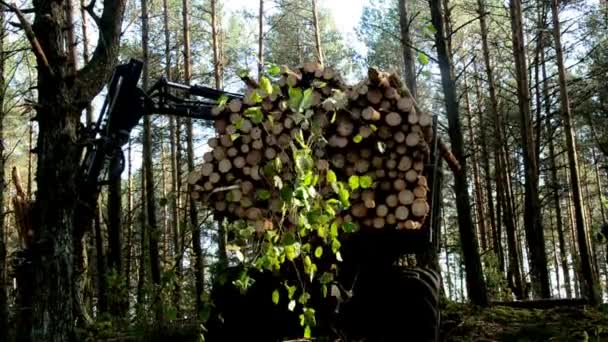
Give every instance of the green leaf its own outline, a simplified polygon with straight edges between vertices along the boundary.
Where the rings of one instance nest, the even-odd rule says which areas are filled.
[[[268,75],[274,77],[280,75],[281,70],[279,66],[275,64],[272,63],[268,65],[267,72]]]
[[[285,246],[285,255],[289,261],[292,261],[297,257],[298,253],[295,245],[287,245],[289,246]]]
[[[302,305],[306,305],[306,304],[310,298],[311,297],[309,293],[305,292],[303,292],[300,296],[298,300],[298,302],[302,304]]]
[[[320,283],[325,285],[333,281],[334,279],[334,274],[329,272],[324,272],[320,277],[319,279]]]
[[[228,101],[229,97],[224,94],[223,94],[219,97],[217,105],[221,107],[226,105]]]
[[[422,52],[419,52],[418,57],[418,62],[423,65],[427,65],[429,63],[429,59],[428,55]]]
[[[348,181],[349,187],[353,190],[354,190],[358,189],[360,185],[359,176],[355,175],[353,175],[349,177]]]
[[[346,233],[352,233],[358,230],[358,229],[357,225],[353,222],[351,221],[347,221],[349,222],[344,222],[342,225],[342,230]]]
[[[235,141],[236,140],[241,136],[240,133],[234,133],[230,135],[230,137],[231,141]]]
[[[309,325],[306,325],[304,331],[304,338],[306,338],[310,339],[311,337],[311,329]]]
[[[273,93],[273,87],[270,81],[267,77],[263,76],[260,79],[259,83],[260,87],[264,92],[265,94],[270,95]]]
[[[333,183],[337,182],[337,177],[334,171],[328,169],[326,178],[328,183]]]
[[[302,101],[303,94],[301,88],[294,88],[290,87],[288,90],[288,95],[289,99],[288,100],[288,104],[290,108],[294,113],[297,112],[300,107],[300,104]]]
[[[358,143],[360,143],[363,139],[363,137],[359,134],[355,135],[353,138],[353,142]]]
[[[280,294],[278,289],[275,289],[272,294],[272,300],[275,305],[277,305],[279,302],[280,298]]]
[[[321,258],[323,253],[323,248],[320,246],[318,246],[315,250],[314,254],[316,258]]]
[[[437,30],[432,23],[430,23],[424,28],[427,30],[431,33],[434,34],[438,31]]]
[[[312,88],[308,88],[303,92],[302,99],[299,106],[299,112],[301,112],[311,107],[312,103],[312,98],[313,90]]]
[[[323,297],[326,298],[328,294],[328,289],[326,285],[322,285],[321,288]]]
[[[264,189],[260,189],[256,191],[256,198],[260,200],[268,200],[271,196],[271,192],[268,190]]]
[[[341,246],[341,244],[339,240],[337,239],[333,239],[332,242],[332,252],[335,254],[337,254]]]
[[[251,120],[254,124],[258,124],[262,123],[264,118],[263,113],[261,109],[261,107],[250,107],[245,110],[244,113],[245,116],[251,119]]]
[[[377,125],[376,127],[373,123],[372,125],[371,123],[370,128],[372,132],[376,132],[378,130]]]
[[[361,188],[365,189],[370,188],[373,184],[373,180],[370,176],[364,175],[359,178],[359,183]]]
[[[288,294],[288,298],[291,300],[293,297],[297,289],[298,288],[294,285],[295,286],[289,286],[286,282],[285,285],[286,290],[287,288]]]
[[[292,299],[288,304],[288,308],[290,311],[294,311],[296,305],[296,301]]]

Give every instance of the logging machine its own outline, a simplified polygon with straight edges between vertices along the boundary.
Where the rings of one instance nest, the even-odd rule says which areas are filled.
[[[341,323],[337,325],[350,336],[368,341],[437,341],[439,333],[439,299],[440,283],[437,263],[438,247],[438,219],[441,177],[439,164],[438,139],[433,139],[431,153],[429,202],[431,206],[430,218],[422,228],[405,234],[392,230],[358,233],[344,244],[344,268],[351,276],[346,285],[340,287],[342,302],[338,315],[333,317]],[[130,133],[144,115],[162,114],[210,121],[214,119],[211,113],[212,106],[222,97],[239,100],[243,96],[202,86],[177,84],[161,78],[147,91],[138,86],[144,63],[132,59],[128,63],[117,66],[107,87],[107,94],[96,123],[91,126],[82,128],[83,154],[81,165],[81,182],[90,206],[94,204],[101,186],[120,176],[125,164],[122,148],[128,141]],[[256,286],[264,288],[264,280],[256,282],[248,298],[231,301],[217,296],[230,296],[233,292],[216,289],[222,285],[215,285],[211,297],[217,299],[215,311],[222,313],[224,319],[217,324],[209,323],[209,341],[273,341],[282,336],[293,334],[287,327],[268,323],[273,317],[279,321],[290,314],[295,315],[269,303],[272,287],[256,294]],[[417,267],[403,266],[399,261],[405,255],[416,255]]]

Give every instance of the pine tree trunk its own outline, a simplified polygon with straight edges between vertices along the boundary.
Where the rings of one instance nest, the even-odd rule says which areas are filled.
[[[495,152],[496,159],[495,167],[497,179],[497,195],[502,206],[503,217],[507,238],[507,247],[509,260],[508,275],[507,277],[511,288],[517,299],[523,299],[523,280],[519,266],[519,261],[520,257],[516,242],[516,229],[515,218],[512,203],[510,185],[510,178],[506,164],[506,152],[502,132],[502,124],[501,115],[498,111],[498,101],[495,84],[494,71],[491,65],[486,18],[485,0],[478,0],[478,7],[480,14],[480,27],[482,42],[482,49],[488,82],[490,105],[490,113],[494,120]]]
[[[262,76],[264,65],[264,31],[263,27],[264,23],[264,0],[260,0],[259,3],[258,27],[258,80]]]
[[[549,152],[549,166],[551,195],[557,220],[556,221],[556,228],[558,235],[558,241],[560,252],[560,262],[564,277],[564,284],[567,298],[572,298],[570,277],[567,258],[567,253],[564,236],[564,230],[563,217],[559,194],[558,178],[555,152],[554,139],[548,138]],[[544,54],[544,48],[540,52],[540,60],[543,79],[543,90],[545,117],[545,125],[549,137],[554,131],[551,121],[551,112],[550,101]]]
[[[429,0],[433,25],[436,29],[435,39],[443,89],[448,120],[448,130],[454,154],[461,163],[461,175],[455,175],[455,182],[454,189],[456,194],[459,229],[463,255],[466,267],[467,289],[468,294],[473,303],[484,306],[488,304],[488,297],[482,270],[477,240],[471,216],[470,200],[468,191],[469,187],[466,175],[466,164],[457,98],[454,71],[445,35],[444,25],[442,17],[442,7],[439,0]]]
[[[94,226],[96,254],[97,292],[98,300],[97,304],[98,316],[108,312],[108,293],[106,285],[107,283],[107,277],[106,279],[107,272],[105,256],[103,244],[103,238],[102,234],[100,213],[97,208],[94,220]]]
[[[141,196],[140,201],[141,214],[140,215],[140,247],[137,290],[137,305],[138,307],[137,314],[143,317],[147,312],[147,289],[149,274],[149,260],[148,256],[149,251],[148,228],[146,210],[146,187],[145,166],[142,165],[140,184],[141,184],[140,191]]]
[[[411,47],[413,45],[410,33],[410,28],[411,22],[409,18],[407,4],[407,0],[399,0],[398,4],[399,8],[400,29],[401,37],[401,42],[404,64],[404,70],[407,87],[408,87],[413,97],[416,99],[417,95],[416,72],[415,67],[415,56]]]
[[[595,148],[591,148],[593,160],[594,168],[595,181],[597,185],[597,191],[598,207],[599,205],[602,220],[602,224],[604,225],[608,224],[608,222],[605,205],[603,201],[603,197],[602,196],[603,192],[603,188],[602,179],[600,176],[599,169],[600,158],[596,153]]]
[[[484,183],[488,207],[488,211],[492,240],[492,247],[498,260],[499,269],[504,275],[505,269],[504,252],[501,239],[502,235],[501,225],[496,223],[496,216],[501,216],[495,210],[490,169],[490,160],[491,158],[487,143],[486,124],[481,93],[479,83],[479,74],[477,68],[477,63],[473,62],[475,73],[474,82],[475,80],[475,93],[477,100],[477,113],[479,129],[479,134],[481,150],[481,159],[483,171],[485,175]],[[498,172],[495,164],[495,173],[497,176]]]
[[[469,95],[469,91],[466,72],[466,68],[463,73],[464,81],[464,96],[465,108],[467,112],[467,122],[470,139],[471,152],[470,153],[472,159],[473,169],[473,178],[475,199],[475,203],[477,223],[481,244],[481,250],[485,252],[488,248],[487,237],[487,232],[485,223],[485,215],[483,207],[483,196],[479,171],[479,167],[472,121],[472,113]]]
[[[154,177],[152,157],[152,128],[149,116],[144,116],[143,145],[143,163],[144,167],[146,200],[147,227],[149,232],[148,237],[149,241],[150,265],[151,278],[154,285],[160,286],[160,278],[159,237],[160,237],[156,215],[156,198],[154,188]],[[143,89],[149,89],[149,61],[148,57],[149,33],[148,0],[141,0],[142,14],[142,41],[143,59],[144,65],[142,81]],[[160,288],[154,289],[153,302],[153,310],[155,311],[157,320],[162,320],[162,307],[160,301]]]
[[[109,248],[107,260],[108,272],[113,273],[123,282],[122,255],[122,214],[122,180],[120,176],[110,179],[108,190],[108,204],[107,208],[108,220],[108,246]],[[122,317],[126,312],[125,303],[125,299],[118,296],[112,296],[112,301],[109,308],[111,313],[117,317]],[[112,160],[110,168],[115,169],[119,167],[118,165],[120,162],[119,156],[115,156]]]
[[[537,160],[535,150],[535,145],[531,123],[530,98],[528,83],[528,77],[525,47],[524,43],[521,0],[510,0],[511,23],[513,46],[513,54],[515,61],[518,101],[521,129],[521,143],[523,151],[523,167],[525,171],[525,195],[524,224],[530,260],[532,284],[535,297],[550,298],[550,290],[544,234],[541,222],[541,217],[538,188]]]
[[[133,233],[134,235],[133,226],[133,193],[134,191],[132,179],[132,143],[130,138],[129,140],[127,150],[128,155],[127,162],[127,187],[126,191],[127,201],[127,214],[126,218],[127,234],[126,255],[125,260],[125,268],[126,294],[127,292],[126,304],[127,312],[130,312],[131,307],[130,303],[131,293],[131,274],[133,250]]]
[[[600,300],[599,285],[595,274],[593,270],[591,250],[587,237],[587,228],[584,215],[585,206],[581,188],[576,147],[576,134],[570,106],[570,102],[566,82],[566,76],[561,41],[560,24],[558,14],[558,0],[551,0],[551,6],[553,22],[553,32],[558,70],[560,94],[560,106],[563,124],[566,137],[566,144],[570,173],[570,179],[573,198],[575,205],[575,213],[577,233],[577,238],[580,252],[582,279],[583,296],[593,304],[599,304]]]
[[[215,86],[218,90],[223,88],[222,75],[222,64],[220,60],[220,51],[218,35],[217,18],[218,14],[217,5],[218,0],[211,0],[212,43],[214,59],[214,72]],[[228,260],[226,248],[226,241],[227,237],[225,227],[223,224],[223,217],[217,214],[216,218],[218,226],[218,262],[220,269],[225,269],[228,265]]]
[[[556,283],[557,291],[557,298],[561,298],[561,290],[562,286],[561,285],[559,272],[560,264],[558,260],[558,254],[557,250],[558,248],[556,243],[555,234],[554,230],[552,228],[551,233],[551,239],[553,250],[553,256],[555,268]],[[553,227],[553,216],[551,216],[551,227]]]
[[[202,252],[201,237],[201,232],[196,207],[196,202],[192,197],[188,196],[188,208],[189,220],[192,227],[192,245],[194,257],[195,291],[196,297],[195,302],[196,314],[200,315],[203,309],[203,305],[202,296],[204,292],[205,275],[204,274],[204,261]],[[185,81],[189,85],[192,77],[191,66],[191,60],[189,22],[189,0],[183,0],[183,10],[182,14],[183,24],[184,56],[184,63]],[[194,171],[194,153],[193,130],[192,120],[189,117],[186,121],[186,130],[187,158],[188,172]]]
[[[321,31],[319,22],[318,18],[317,7],[317,0],[312,0],[312,15],[313,27],[315,39],[315,45],[318,61],[322,66],[324,63],[324,58],[322,46],[321,41]]]
[[[7,293],[8,287],[8,283],[6,263],[6,258],[7,252],[5,235],[5,198],[4,196],[6,188],[5,171],[5,157],[4,144],[0,144],[0,329],[8,338],[9,326],[8,297]],[[5,12],[0,13],[0,141],[4,142],[4,120],[5,114],[4,110],[5,88],[5,81],[4,77],[5,61],[6,56],[4,50],[5,24]]]

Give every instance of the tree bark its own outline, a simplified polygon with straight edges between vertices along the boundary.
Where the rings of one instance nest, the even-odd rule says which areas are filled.
[[[593,304],[599,304],[601,300],[599,290],[599,285],[592,266],[592,260],[591,249],[587,237],[587,229],[584,214],[585,207],[581,189],[576,144],[576,134],[570,106],[570,102],[566,82],[566,76],[561,41],[561,37],[560,24],[558,14],[558,0],[551,0],[551,6],[553,22],[553,34],[555,46],[558,71],[560,94],[560,107],[564,129],[566,137],[566,145],[568,157],[573,198],[577,232],[577,238],[579,247],[581,264],[583,295]]]
[[[123,276],[122,261],[122,214],[122,179],[119,175],[110,179],[110,183],[108,189],[108,205],[107,209],[108,219],[108,246],[109,248],[107,260],[108,272],[115,274],[116,278],[121,285],[124,280]],[[112,296],[111,304],[109,308],[111,313],[117,317],[121,317],[126,313],[125,302],[125,298],[118,296]],[[117,169],[120,161],[117,155],[111,161],[110,169]]]
[[[477,225],[479,228],[479,233],[481,244],[481,250],[486,251],[488,247],[487,238],[487,233],[483,201],[483,196],[479,171],[479,166],[478,161],[472,121],[472,112],[469,95],[469,90],[466,69],[463,71],[464,95],[465,108],[467,112],[467,122],[469,135],[471,140],[470,142],[471,150],[470,154],[472,159],[473,169],[473,178],[475,198],[475,202]]]
[[[523,165],[525,172],[525,195],[524,224],[530,260],[532,284],[535,297],[550,298],[550,290],[544,234],[541,222],[541,217],[538,188],[537,160],[535,150],[535,145],[531,123],[530,99],[527,66],[523,32],[521,0],[510,0],[511,23],[513,47],[513,54],[515,61],[518,101],[521,128],[521,143],[523,151]]]
[[[318,18],[317,7],[317,0],[311,0],[312,4],[312,13],[313,25],[315,40],[315,46],[319,63],[324,66],[324,59],[321,41],[321,31]]]
[[[8,284],[6,261],[6,255],[7,251],[6,247],[5,230],[5,198],[4,196],[6,188],[5,171],[5,158],[4,143],[0,144],[0,331],[4,331],[8,338],[9,326],[8,295],[7,296]],[[4,50],[5,24],[5,12],[0,13],[0,141],[4,142],[4,121],[5,113],[4,109],[5,89],[5,82],[4,73],[6,56]]]
[[[149,245],[150,269],[150,273],[153,284],[158,287],[160,286],[160,265],[158,244],[160,235],[158,230],[158,226],[156,214],[156,197],[154,189],[154,178],[152,156],[152,128],[149,116],[144,116],[143,144],[143,162],[145,179],[146,207],[146,211]],[[149,34],[149,27],[148,4],[147,0],[141,0],[142,12],[142,44],[144,68],[143,69],[142,84],[144,89],[148,89],[149,85],[149,60],[148,56]],[[153,309],[156,315],[157,320],[162,320],[162,307],[160,301],[160,288],[153,289]]]
[[[222,65],[219,59],[219,53],[217,19],[218,14],[217,11],[217,0],[211,0],[212,41],[214,53],[214,76],[216,89],[220,90],[223,88],[222,75]],[[216,215],[216,219],[218,224],[218,263],[221,269],[228,267],[228,258],[226,248],[226,241],[227,237],[226,233],[226,229],[223,223],[223,217],[220,215]]]
[[[551,121],[551,110],[548,80],[546,72],[544,53],[544,49],[541,49],[540,56],[541,69],[543,80],[542,90],[544,99],[545,123],[548,140],[549,150],[549,165],[551,196],[553,202],[556,218],[556,228],[558,236],[558,243],[560,251],[560,262],[564,277],[564,284],[567,298],[572,298],[571,284],[567,256],[567,251],[565,243],[563,217],[559,193],[559,183],[557,171],[555,147],[552,135],[554,131]]]
[[[36,59],[38,68],[36,117],[39,125],[37,144],[38,159],[36,176],[38,187],[34,209],[34,242],[32,264],[34,275],[31,339],[35,340],[56,341],[69,341],[73,336],[75,317],[73,310],[75,289],[73,282],[75,261],[82,253],[82,238],[95,212],[95,192],[80,188],[78,178],[81,146],[77,136],[80,113],[102,88],[112,72],[118,51],[120,32],[125,4],[125,0],[105,0],[98,23],[99,35],[96,49],[90,61],[74,74],[69,67],[66,47],[65,30],[68,26],[64,1],[38,1],[34,3],[35,16],[32,30],[38,41]]]
[[[472,220],[469,195],[468,191],[469,187],[466,175],[466,163],[463,138],[459,114],[453,65],[448,50],[448,44],[444,32],[444,23],[442,17],[442,6],[440,0],[429,0],[431,12],[432,24],[436,28],[435,39],[443,90],[445,98],[445,104],[448,120],[448,130],[454,154],[461,163],[461,175],[455,175],[455,184],[454,188],[456,195],[460,237],[466,269],[467,290],[469,297],[475,304],[484,306],[488,304],[488,297],[483,276],[477,241]]]
[[[406,83],[413,97],[417,98],[417,89],[415,63],[416,59],[412,47],[413,45],[410,33],[410,28],[411,22],[409,18],[407,4],[407,0],[399,0],[398,4],[399,8],[400,29],[402,50],[404,63],[404,67]]]
[[[204,262],[201,243],[201,232],[196,207],[196,201],[190,196],[188,196],[189,221],[192,227],[192,245],[194,256],[195,290],[196,297],[195,302],[196,314],[200,315],[203,309],[203,305],[202,296],[204,292],[205,275],[204,274]],[[190,27],[188,14],[189,10],[189,0],[183,0],[183,18],[184,64],[185,80],[186,84],[190,84],[192,75],[191,68],[190,33],[188,28]],[[194,153],[193,130],[192,120],[189,117],[186,121],[186,130],[187,158],[188,172],[194,171]]]
[[[518,251],[516,240],[516,229],[515,218],[512,203],[510,185],[510,177],[507,169],[505,144],[503,140],[501,115],[498,111],[498,101],[495,84],[494,71],[491,64],[486,17],[485,0],[478,0],[478,8],[480,15],[480,29],[482,41],[482,50],[487,77],[490,103],[490,113],[494,120],[494,129],[496,157],[497,195],[502,206],[503,220],[505,227],[507,238],[507,246],[509,259],[508,278],[510,286],[517,299],[523,299],[523,280],[519,266],[520,255]]]
[[[263,28],[264,22],[264,0],[259,1],[258,32],[258,80],[262,76],[264,65],[264,32]]]

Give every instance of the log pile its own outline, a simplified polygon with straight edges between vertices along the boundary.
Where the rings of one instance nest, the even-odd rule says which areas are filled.
[[[370,69],[367,78],[353,86],[346,86],[340,76],[331,68],[324,68],[317,63],[309,63],[295,70],[283,67],[275,85],[246,79],[248,89],[243,99],[233,99],[214,108],[216,136],[207,143],[212,150],[204,154],[204,163],[189,175],[188,181],[191,186],[191,196],[210,205],[222,216],[232,219],[244,219],[255,225],[257,231],[270,229],[277,224],[282,212],[281,187],[293,181],[294,157],[292,146],[297,140],[306,140],[312,135],[323,135],[324,141],[314,145],[314,166],[319,175],[331,169],[339,180],[350,184],[350,208],[338,214],[341,220],[355,222],[364,229],[395,228],[409,230],[420,229],[430,211],[427,195],[429,191],[425,166],[429,163],[430,143],[433,137],[432,120],[430,116],[417,110],[409,92],[396,75]],[[328,184],[323,186],[319,193],[331,191]],[[297,219],[290,219],[292,225]]]

